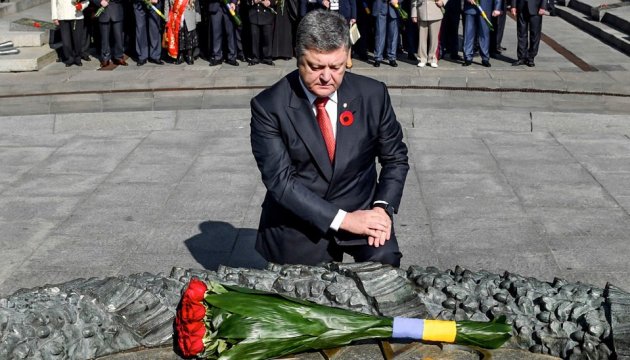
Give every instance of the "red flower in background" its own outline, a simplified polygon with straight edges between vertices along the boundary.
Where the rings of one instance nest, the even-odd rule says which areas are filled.
[[[34,22],[33,25],[34,27],[39,28],[41,27],[41,24],[38,22]]]
[[[346,110],[342,112],[339,119],[341,124],[344,126],[349,126],[353,124],[354,119],[352,111]]]
[[[198,279],[195,278],[191,279],[187,289],[183,295],[184,302],[186,298],[196,302],[201,302],[204,300],[205,294],[207,290],[207,285],[202,281]]]

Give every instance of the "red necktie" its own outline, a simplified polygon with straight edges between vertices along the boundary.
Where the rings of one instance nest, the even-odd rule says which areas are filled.
[[[326,110],[325,107],[326,104],[329,99],[328,97],[320,97],[316,99],[314,103],[316,107],[316,116],[318,124],[322,133],[323,138],[325,142],[330,161],[333,162],[335,150],[335,140],[330,119]]]

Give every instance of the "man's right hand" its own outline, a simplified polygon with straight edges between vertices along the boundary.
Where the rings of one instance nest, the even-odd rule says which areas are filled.
[[[106,0],[101,0],[100,5],[103,7],[107,7],[108,5],[108,1]]]
[[[515,16],[516,16],[517,12],[516,8],[512,7],[514,8],[510,8],[512,9],[510,10],[512,15]]]
[[[377,208],[370,210],[359,210],[347,213],[339,228],[354,234],[363,235],[368,236],[368,242],[370,246],[378,247],[384,245],[385,241],[390,240],[391,228],[391,220],[385,211],[379,208]]]

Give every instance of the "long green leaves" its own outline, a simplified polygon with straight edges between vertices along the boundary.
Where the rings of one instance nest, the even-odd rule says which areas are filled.
[[[503,316],[490,322],[462,321],[457,321],[456,326],[457,332],[455,340],[457,344],[476,346],[485,348],[494,349],[498,348],[511,337],[512,325],[505,323],[505,317]]]
[[[345,345],[357,340],[371,338],[386,338],[391,336],[393,319],[363,314],[341,309],[324,306],[275,294],[265,293],[234,287],[225,287],[228,292],[224,292],[215,284],[211,286],[219,293],[206,295],[205,300],[213,309],[214,313],[222,315],[218,322],[213,322],[216,326],[217,336],[235,344],[229,349],[221,353],[219,359],[223,360],[234,359],[247,359],[251,360],[271,358],[312,349],[321,349]]]

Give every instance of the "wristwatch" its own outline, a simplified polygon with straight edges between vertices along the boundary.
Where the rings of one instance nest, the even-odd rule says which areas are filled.
[[[373,203],[373,208],[378,207],[384,209],[391,219],[393,219],[394,213],[394,207],[391,205],[383,202],[379,202],[374,204]]]

